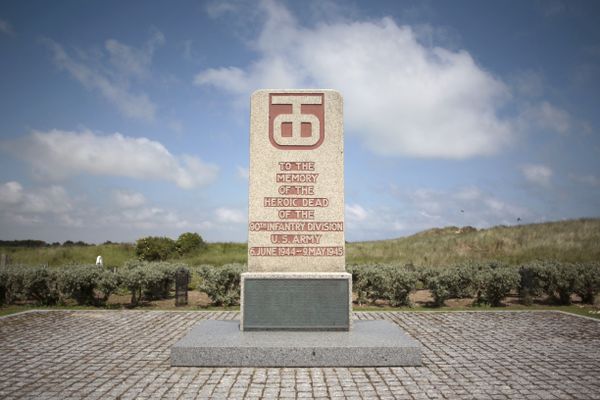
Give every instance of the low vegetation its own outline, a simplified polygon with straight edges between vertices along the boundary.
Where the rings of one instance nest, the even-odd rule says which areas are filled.
[[[470,227],[450,227],[429,230],[410,236],[397,239],[371,242],[349,243],[347,247],[347,262],[354,264],[384,263],[411,264],[425,267],[429,266],[434,267],[453,265],[470,261],[481,262],[499,261],[509,265],[519,265],[540,260],[554,260],[573,263],[595,261],[600,261],[600,219],[580,219],[574,220],[514,226],[501,226],[480,230]]]
[[[543,300],[546,305],[590,304],[599,303],[600,276],[600,219],[579,220],[478,230],[473,228],[454,228],[434,229],[401,239],[375,242],[351,243],[347,245],[347,270],[352,273],[355,299],[361,309],[384,306],[409,307],[412,301],[434,308],[457,304],[484,307],[497,307],[517,299],[525,308]],[[175,273],[180,270],[188,271],[191,277],[189,288],[202,293],[203,299],[215,306],[230,307],[240,303],[240,274],[246,269],[247,247],[246,243],[206,243],[199,234],[186,232],[176,240],[159,237],[143,237],[134,244],[104,242],[100,245],[91,245],[83,242],[47,243],[35,240],[0,242],[0,253],[9,257],[8,266],[0,267],[0,305],[4,310],[25,305],[52,306],[106,307],[116,304],[134,307],[173,297]],[[104,267],[90,265],[98,255],[103,255]]]
[[[16,241],[11,241],[9,246],[0,244],[0,254],[5,254],[10,260],[10,264],[19,265],[45,265],[49,267],[58,267],[76,264],[87,264],[95,262],[97,256],[102,255],[105,266],[114,267],[123,267],[128,261],[137,260],[179,262],[194,265],[208,264],[215,265],[223,265],[233,263],[247,263],[247,245],[243,243],[207,243],[203,241],[198,245],[193,245],[193,240],[186,240],[176,241],[166,238],[176,246],[164,246],[168,249],[148,249],[147,251],[137,248],[136,244],[124,243],[106,243],[98,245],[85,244],[81,245],[50,245],[43,242],[37,246],[22,246]],[[145,239],[142,243],[146,243]]]
[[[475,305],[501,306],[505,298],[511,293],[518,294],[523,305],[531,304],[532,299],[544,296],[553,304],[569,305],[576,294],[584,303],[593,303],[600,293],[600,262],[569,264],[554,262],[539,262],[513,266],[493,262],[460,264],[441,269],[417,268],[411,265],[406,266],[377,264],[349,266],[358,305],[385,303],[395,307],[410,306],[410,294],[419,289],[429,289],[434,300],[430,305],[436,307],[444,306],[447,300],[457,298],[472,298]],[[189,268],[185,264],[173,263],[136,261],[127,263],[123,268],[110,269],[93,265],[77,265],[60,268],[15,266],[0,268],[0,305],[26,302],[47,306],[73,302],[79,305],[104,306],[113,293],[129,293],[131,297],[130,306],[136,306],[145,301],[169,298],[173,291],[177,271],[192,275],[191,286],[207,295],[215,306],[232,306],[240,303],[240,276],[247,268],[242,264],[229,264],[222,266],[205,265]]]
[[[227,265],[215,267],[210,265],[203,265],[195,269],[194,272],[198,276],[200,283],[196,289],[207,294],[211,300],[213,305],[220,306],[231,306],[238,305],[240,301],[240,293],[241,273],[245,272],[247,268],[242,264],[227,264]]]
[[[600,219],[581,219],[575,220],[514,226],[502,226],[478,230],[471,227],[450,227],[425,231],[411,236],[390,240],[367,242],[348,243],[346,247],[346,260],[348,264],[412,264],[422,267],[441,267],[474,261],[482,263],[496,261],[509,265],[520,265],[538,260],[554,260],[569,263],[600,261]],[[9,256],[13,264],[57,266],[95,262],[97,256],[102,255],[106,266],[120,267],[130,260],[164,261],[181,262],[190,265],[221,265],[247,262],[247,243],[205,243],[197,233],[183,233],[177,240],[166,238],[166,251],[151,249],[150,253],[159,255],[148,256],[134,244],[106,242],[97,246],[81,242],[49,243],[35,240],[17,241],[0,241],[0,252]]]
[[[139,261],[127,263],[125,267],[118,269],[111,269],[94,265],[74,265],[60,268],[41,266],[36,267],[26,266],[13,266],[0,268],[0,305],[28,302],[44,306],[63,305],[70,301],[80,305],[102,306],[106,304],[110,296],[118,292],[128,292],[131,296],[131,305],[135,306],[146,300],[152,300],[168,298],[174,288],[175,276],[178,271],[189,273],[188,267],[181,264]]]

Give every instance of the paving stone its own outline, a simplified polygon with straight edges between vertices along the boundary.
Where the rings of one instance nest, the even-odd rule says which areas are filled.
[[[355,313],[353,318],[364,320],[384,319],[397,324],[423,346],[423,367],[380,368],[173,368],[169,366],[170,347],[202,319],[232,320],[240,316],[233,312],[104,311],[38,311],[0,318],[0,399],[30,398],[51,399],[201,398],[226,399],[257,398],[307,398],[488,399],[600,399],[600,322],[555,312]]]

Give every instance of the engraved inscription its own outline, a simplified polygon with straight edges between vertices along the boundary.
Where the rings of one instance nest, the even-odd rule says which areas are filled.
[[[253,95],[252,106],[249,221],[248,266],[250,272],[283,271],[297,270],[326,272],[333,271],[343,271],[345,266],[343,176],[343,134],[341,116],[341,97],[336,91],[320,91],[281,92],[277,91],[258,91]],[[292,257],[307,258],[303,260],[293,261]]]

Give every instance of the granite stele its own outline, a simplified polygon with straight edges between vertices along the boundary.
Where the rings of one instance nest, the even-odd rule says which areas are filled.
[[[388,321],[352,321],[352,275],[345,271],[344,204],[343,102],[340,93],[333,90],[259,90],[252,95],[251,106],[249,202],[248,271],[241,276],[241,321],[201,321],[182,339],[173,346],[171,352],[171,366],[249,366],[272,367],[349,366],[421,366],[421,348],[418,342],[404,334],[398,326]]]

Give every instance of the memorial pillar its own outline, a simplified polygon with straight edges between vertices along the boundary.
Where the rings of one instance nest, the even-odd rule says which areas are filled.
[[[333,90],[259,90],[252,95],[251,104],[249,195],[248,273],[242,275],[241,330],[349,330],[351,323],[351,275],[345,272],[344,203],[343,101],[340,94]]]

